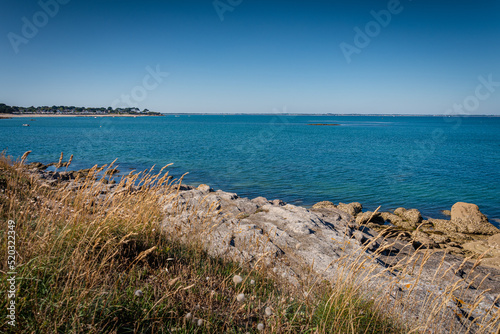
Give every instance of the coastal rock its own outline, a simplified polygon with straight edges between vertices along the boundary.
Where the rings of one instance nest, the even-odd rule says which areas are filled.
[[[407,210],[404,208],[398,208],[394,210],[394,215],[389,212],[383,214],[383,217],[392,224],[397,226],[408,230],[412,230],[416,229],[418,225],[422,223],[422,216],[418,210],[414,209]]]
[[[446,216],[450,217],[451,215],[451,211],[449,210],[441,210],[441,213]]]
[[[416,249],[421,248],[425,248],[430,249],[438,247],[438,244],[427,234],[423,232],[417,230],[412,233],[412,241],[413,245]]]
[[[287,204],[283,201],[279,199],[274,199],[276,200],[272,200],[271,203],[276,206],[283,206]]]
[[[375,224],[382,225],[386,222],[385,221],[381,214],[377,212],[375,213],[370,211],[366,211],[368,212],[361,213],[356,216],[356,223],[362,225],[364,225],[370,222]]]
[[[234,200],[239,198],[237,194],[235,193],[224,192],[224,191],[219,190],[215,192],[217,196],[221,197],[220,198],[225,200],[228,201]]]
[[[402,218],[402,221],[396,221],[397,225],[403,228],[408,229],[413,229],[417,228],[418,225],[422,223],[422,217],[419,211],[415,209],[406,210],[406,209],[401,207],[394,210],[394,214]]]
[[[206,214],[206,209],[218,202],[220,211],[213,213],[213,217],[199,226],[193,224],[189,216],[175,211],[173,207],[164,207],[168,213],[162,223],[168,233],[181,233],[180,238],[191,238],[195,235],[199,237],[210,254],[223,257],[261,268],[267,268],[276,275],[287,280],[291,284],[300,286],[302,280],[315,275],[319,278],[334,281],[338,280],[350,262],[356,258],[364,264],[357,267],[359,277],[373,277],[363,283],[368,291],[377,291],[386,287],[391,291],[397,289],[400,293],[391,300],[405,306],[404,316],[414,320],[418,318],[426,301],[437,298],[448,286],[456,284],[465,286],[463,292],[470,301],[481,292],[488,301],[474,309],[475,317],[482,317],[500,290],[500,275],[487,278],[490,272],[481,266],[473,268],[480,273],[463,282],[473,265],[463,265],[463,258],[451,254],[461,255],[465,252],[455,240],[467,235],[456,232],[451,236],[439,231],[405,231],[398,227],[385,228],[383,238],[374,230],[369,228],[373,222],[363,225],[356,223],[349,212],[358,213],[358,222],[367,221],[373,212],[359,213],[360,205],[355,208],[345,204],[342,210],[324,202],[311,210],[277,201],[270,202],[262,197],[251,200],[220,191],[205,194],[200,190],[192,188],[179,193],[179,204],[198,207],[200,215]],[[447,331],[462,332],[468,326],[451,311],[441,316],[447,321]],[[392,266],[407,263],[408,268],[418,268],[418,280],[410,273],[389,270]],[[380,223],[384,221],[405,222],[402,217],[389,213],[377,214]],[[408,210],[397,211],[415,224],[419,219],[419,213]],[[419,256],[412,256],[415,251],[426,252],[431,250],[424,266],[420,269]],[[490,291],[467,289],[467,285],[478,286],[481,281]],[[463,273],[458,276],[454,274],[459,268]],[[496,238],[490,241],[496,245],[500,242]],[[411,290],[411,303],[406,301]],[[398,239],[388,239],[390,235]]]
[[[392,213],[388,212],[381,212],[381,217],[386,221],[396,226],[402,226],[403,222],[402,218]]]
[[[482,255],[486,256],[482,259],[482,264],[490,266],[500,268],[500,234],[496,234],[484,240],[469,242],[462,245],[463,248],[474,253],[478,256]]]
[[[250,200],[254,203],[259,206],[259,207],[270,203],[267,199],[261,196],[260,196]]]
[[[492,236],[487,239],[487,242],[489,246],[495,249],[500,249],[500,233]]]
[[[322,201],[317,203],[312,206],[312,209],[328,209],[332,208],[334,209],[338,207],[333,203],[329,201]]]
[[[489,311],[500,291],[500,270],[477,266],[449,253],[463,254],[460,244],[454,240],[461,238],[476,243],[468,247],[477,251],[486,248],[497,251],[500,243],[500,233],[485,240],[471,240],[482,236],[473,236],[455,231],[448,233],[415,231],[411,233],[396,227],[384,228],[384,238],[369,227],[371,222],[366,225],[356,224],[350,212],[361,217],[371,216],[371,211],[360,215],[361,205],[344,204],[343,210],[329,205],[311,210],[277,201],[270,202],[262,197],[253,199],[241,198],[237,194],[211,190],[208,186],[196,188],[182,185],[175,191],[162,193],[164,216],[161,227],[173,238],[191,242],[196,237],[211,255],[237,261],[251,268],[266,271],[290,284],[300,287],[306,282],[324,280],[334,283],[346,278],[350,284],[360,283],[360,289],[368,297],[387,293],[386,306],[399,315],[403,321],[413,322],[423,318],[421,314],[430,314],[434,309],[426,301],[449,297],[447,287],[461,287],[461,300],[472,301],[479,295],[482,299],[480,304],[474,304],[473,316],[458,318],[455,312],[468,312],[467,305],[463,304],[452,305],[438,317],[447,327],[439,328],[433,333],[462,333],[475,326],[473,321],[489,316]],[[401,216],[382,213],[378,215],[381,220],[396,221],[405,221]],[[71,179],[68,184],[78,189],[80,181]],[[498,259],[491,257],[483,259],[484,264]],[[412,245],[403,240],[413,240],[413,245],[420,249],[416,251]],[[414,268],[419,270],[400,270],[401,265],[405,268]],[[106,191],[113,191],[113,186],[106,186]],[[420,260],[425,257],[426,262],[421,266]],[[351,268],[356,268],[356,274],[351,274]],[[438,250],[438,243],[446,250]]]
[[[428,231],[427,236],[431,239],[437,244],[445,244],[451,241],[450,237],[445,234],[437,232],[429,232]]]
[[[409,209],[411,210],[406,210],[403,214],[402,218],[408,222],[417,226],[422,223],[422,217],[420,212],[416,209]]]
[[[474,235],[456,232],[455,233],[451,233],[447,234],[453,242],[458,243],[456,244],[460,245],[466,242],[473,241],[475,240]]]
[[[406,209],[402,207],[399,207],[395,209],[394,212],[395,215],[402,216],[402,215],[406,210]]]
[[[469,203],[457,202],[452,206],[451,213],[451,222],[457,227],[457,231],[463,233],[475,234],[492,235],[500,232],[500,230],[498,229],[490,223],[485,215],[481,213],[477,205]]]
[[[340,202],[337,207],[338,209],[347,213],[354,217],[361,212],[363,207],[362,207],[361,203],[357,202],[354,202],[346,204],[341,202]]]
[[[204,193],[214,192],[213,191],[213,189],[209,186],[205,184],[200,184],[196,189]]]
[[[450,233],[454,233],[458,231],[457,226],[450,221],[451,220],[440,219],[436,219],[430,218],[428,221],[433,225],[435,230],[438,231],[449,234]]]
[[[48,168],[50,166],[39,162],[34,162],[27,164],[27,166],[30,169],[44,170]]]

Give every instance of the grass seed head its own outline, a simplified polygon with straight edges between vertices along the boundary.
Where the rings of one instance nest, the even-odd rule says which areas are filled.
[[[236,284],[238,284],[242,282],[243,280],[241,276],[237,275],[236,274],[233,278],[233,282]]]

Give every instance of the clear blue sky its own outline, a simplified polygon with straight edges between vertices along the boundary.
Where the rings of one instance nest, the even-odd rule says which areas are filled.
[[[45,14],[38,1],[18,0],[2,0],[0,4],[0,102],[21,106],[41,105],[110,106],[124,95],[136,94],[127,104],[160,112],[269,113],[276,109],[296,113],[392,113],[443,114],[456,103],[469,103],[470,114],[500,114],[500,86],[479,89],[480,99],[474,97],[482,75],[486,81],[491,74],[493,82],[500,82],[500,0],[466,1],[402,0],[386,26],[369,24],[375,18],[369,13],[388,9],[388,1],[325,1],[219,0],[231,9],[219,15],[212,0],[131,1],[123,0],[61,0],[57,13]],[[368,46],[358,43],[357,53],[352,53],[348,63],[340,44],[355,46],[355,26],[365,32],[366,24],[373,29]],[[158,64],[161,72],[169,72],[158,85],[148,76],[147,66],[154,70]],[[26,20],[31,24],[38,24],[36,36],[26,26]],[[57,0],[41,0],[49,4]]]

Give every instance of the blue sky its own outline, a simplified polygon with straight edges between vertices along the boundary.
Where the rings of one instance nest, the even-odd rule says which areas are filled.
[[[175,0],[168,1],[86,0],[2,0],[0,4],[0,102],[15,105],[135,106],[161,112],[254,113],[271,113],[276,110],[294,113],[362,113],[435,114],[453,113],[454,104],[469,106],[462,112],[470,114],[500,114],[500,71],[500,1],[439,1],[417,0],[363,1],[308,1],[218,0],[219,13],[213,1]],[[372,28],[366,41],[355,46],[356,26],[365,34],[367,26]],[[374,20],[372,13],[390,13],[390,22],[384,26]],[[357,52],[346,57],[340,45],[357,47]],[[162,73],[158,82],[148,73],[157,69]],[[58,5],[57,13],[44,14],[43,6],[55,12],[54,2]],[[25,26],[27,22],[38,30],[36,35]],[[484,88],[484,80],[494,82]],[[480,98],[476,97],[479,84]]]

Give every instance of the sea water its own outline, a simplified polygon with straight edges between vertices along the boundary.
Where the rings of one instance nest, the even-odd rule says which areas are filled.
[[[169,115],[162,117],[105,117],[16,118],[0,120],[0,148],[14,157],[20,157],[25,151],[33,150],[27,161],[56,162],[63,151],[67,160],[73,153],[72,169],[88,168],[96,164],[106,164],[116,159],[121,173],[174,163],[169,172],[176,177],[189,173],[184,179],[185,183],[196,185],[204,182],[213,188],[236,193],[245,197],[263,196],[269,199],[280,199],[293,204],[309,206],[319,201],[328,200],[335,203],[357,201],[371,211],[381,204],[381,210],[390,210],[400,206],[419,209],[424,216],[443,218],[440,212],[459,201],[474,203],[498,226],[494,219],[500,219],[500,117],[441,117],[377,116],[214,115]],[[312,125],[319,124],[338,124],[338,126]]]

